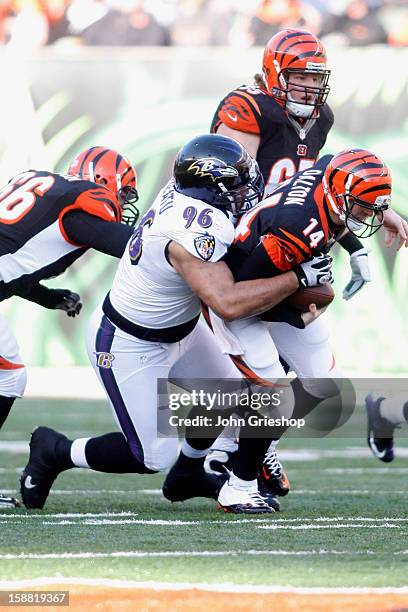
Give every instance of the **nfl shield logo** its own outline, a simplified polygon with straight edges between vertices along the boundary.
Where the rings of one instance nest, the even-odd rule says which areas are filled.
[[[194,241],[195,248],[199,256],[206,261],[210,259],[214,253],[215,249],[215,240],[213,236],[209,235],[203,235],[195,238]]]

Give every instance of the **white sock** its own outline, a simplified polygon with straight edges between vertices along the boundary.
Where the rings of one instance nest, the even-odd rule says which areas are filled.
[[[380,415],[395,425],[405,422],[405,418],[403,412],[404,405],[406,401],[406,394],[404,398],[396,396],[389,398],[384,399],[381,403],[380,408]]]
[[[184,455],[192,459],[196,459],[201,458],[206,456],[210,449],[210,448],[205,449],[203,450],[199,450],[195,449],[192,447],[184,440],[182,443],[181,450]]]
[[[257,480],[255,479],[250,481],[239,478],[232,472],[231,473],[229,479],[229,484],[232,486],[237,489],[244,490],[257,490]]]
[[[71,446],[70,455],[72,461],[76,467],[90,468],[89,464],[88,464],[86,459],[85,450],[86,444],[90,438],[80,438],[74,440]]]

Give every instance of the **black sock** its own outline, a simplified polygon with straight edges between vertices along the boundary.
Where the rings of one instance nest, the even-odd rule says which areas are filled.
[[[270,438],[254,438],[242,437],[245,432],[240,432],[238,452],[236,456],[233,471],[237,477],[247,481],[256,479],[257,478],[259,466],[262,462],[265,454],[271,442]]]
[[[72,461],[70,452],[72,444],[72,440],[68,439],[69,438],[65,438],[58,441],[55,447],[55,453],[60,466],[64,467],[64,469],[70,469],[76,467]]]
[[[175,464],[174,467],[178,472],[183,473],[187,473],[196,470],[203,469],[205,457],[192,458],[188,457],[181,451],[180,451],[179,455]]]
[[[124,435],[119,432],[113,432],[101,436],[89,439],[86,444],[85,451],[86,460],[91,469],[102,472],[111,473],[156,473],[149,469],[133,455]]]
[[[403,407],[403,414],[404,418],[408,423],[408,402],[406,402]]]
[[[1,396],[0,394],[0,429],[1,429],[9,414],[12,406],[16,398],[15,397],[11,397]]]

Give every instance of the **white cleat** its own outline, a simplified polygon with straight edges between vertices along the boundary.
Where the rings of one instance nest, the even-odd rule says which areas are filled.
[[[241,514],[253,514],[272,513],[274,512],[273,508],[266,503],[264,499],[259,493],[256,484],[252,487],[247,489],[238,488],[233,485],[227,480],[222,487],[218,496],[218,508],[226,512]]]

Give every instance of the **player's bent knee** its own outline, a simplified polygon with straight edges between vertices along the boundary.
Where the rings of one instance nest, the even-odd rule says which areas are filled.
[[[164,438],[157,441],[153,448],[149,449],[149,452],[145,452],[144,465],[150,470],[157,472],[164,471],[168,469],[172,466],[176,459],[178,451],[178,438]]]

